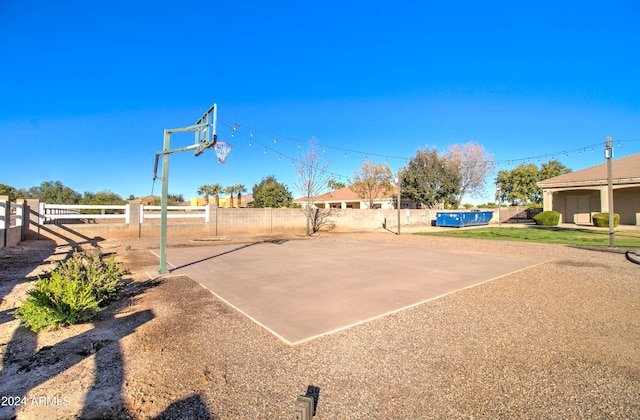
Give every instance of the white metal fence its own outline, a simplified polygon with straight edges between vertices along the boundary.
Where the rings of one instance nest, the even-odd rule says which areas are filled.
[[[205,223],[209,223],[210,219],[210,213],[209,206],[167,206],[167,218],[205,218]],[[145,219],[159,219],[161,216],[161,206],[141,205],[140,214],[140,223],[143,223]]]
[[[62,222],[90,223],[98,219],[124,219],[125,224],[137,223],[138,221],[131,220],[131,211],[130,204],[122,205],[65,205],[40,203],[39,214],[39,224]],[[207,224],[210,219],[210,206],[167,206],[167,218],[177,219],[192,218],[202,218]],[[161,206],[141,205],[139,214],[140,216],[139,223],[144,223],[145,219],[161,219]]]
[[[129,223],[129,205],[72,205],[52,204],[40,203],[39,214],[39,223],[42,224],[64,220],[68,220],[85,221],[90,222],[96,219],[125,219],[125,223]]]
[[[9,227],[14,228],[23,226],[24,222],[24,203],[16,203],[10,202],[10,214]]]
[[[15,203],[10,201],[4,197],[0,198],[0,248],[4,247],[17,245],[22,239],[22,232],[25,221],[25,206],[24,202]]]

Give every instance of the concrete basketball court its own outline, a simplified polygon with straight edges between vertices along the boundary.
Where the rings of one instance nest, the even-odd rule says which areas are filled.
[[[216,296],[271,332],[290,345],[298,344],[316,337],[338,331],[505,275],[544,262],[541,258],[496,254],[389,243],[349,241],[311,241],[294,240],[167,249],[167,260],[172,275],[187,275],[208,289]]]

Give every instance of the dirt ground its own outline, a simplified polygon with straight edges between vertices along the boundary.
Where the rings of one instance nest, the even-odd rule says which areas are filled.
[[[103,254],[115,253],[131,274],[125,278],[127,285],[121,293],[119,299],[100,312],[94,322],[35,334],[20,326],[11,313],[25,297],[36,276],[52,269],[56,261],[65,258],[73,249],[67,246],[58,247],[47,241],[27,241],[14,248],[2,250],[0,254],[0,323],[0,355],[2,362],[0,376],[0,418],[123,418],[216,418],[201,399],[198,390],[210,387],[216,378],[223,378],[224,372],[220,362],[203,365],[209,344],[208,337],[198,334],[210,318],[230,311],[225,306],[213,300],[212,296],[187,277],[158,278],[157,272],[158,260],[149,250],[158,246],[157,241],[141,241],[100,243]]]
[[[291,348],[222,302],[198,284],[186,277],[157,275],[158,260],[150,251],[159,245],[153,240],[105,241],[99,244],[103,253],[113,253],[131,272],[119,299],[102,311],[94,322],[36,334],[21,327],[11,314],[25,296],[36,275],[50,270],[53,263],[71,253],[71,247],[58,247],[46,241],[27,241],[14,248],[0,250],[0,399],[0,418],[38,419],[109,418],[225,419],[248,418],[292,418],[295,397],[304,393],[311,381],[305,371],[317,358],[317,348],[312,345]],[[404,352],[402,344],[387,344],[395,339],[379,328],[360,327],[367,339],[363,341],[347,332],[322,339],[339,355],[332,364],[322,364],[327,377],[334,376],[343,380],[346,388],[335,387],[342,400],[351,393],[359,401],[346,411],[331,406],[331,396],[320,396],[321,406],[317,418],[333,418],[326,413],[339,413],[346,418],[397,418],[408,418],[409,402],[402,399],[403,392],[418,396],[422,392],[405,383],[399,388],[386,390],[384,406],[374,413],[367,403],[367,392],[380,393],[384,391],[347,386],[358,381],[355,365],[375,370],[370,363],[379,363],[378,374],[402,382],[402,373],[384,373],[385,361],[393,365],[393,351]],[[619,386],[609,384],[613,394],[628,393],[612,403],[620,409],[612,418],[640,412],[637,401],[640,372],[633,366],[639,354],[637,316],[622,326],[631,336],[621,338],[623,355],[625,378]],[[442,418],[492,413],[491,404],[478,411],[486,402],[470,401],[476,408],[448,410],[418,414],[413,418]],[[561,269],[600,269],[609,263],[581,263],[562,256]],[[418,308],[395,316],[407,328],[417,328],[404,319],[425,310]],[[169,246],[211,246],[212,242],[178,241],[170,241]],[[571,417],[603,413],[596,411],[556,411]],[[512,360],[515,374],[521,362],[514,354],[501,361]],[[626,293],[637,299],[637,286],[626,286]],[[517,407],[511,406],[508,410],[499,412],[497,417],[509,417]],[[363,346],[364,360],[360,361],[354,353]],[[434,382],[446,381],[446,373],[443,369]],[[395,240],[393,235],[374,234],[383,240]],[[634,268],[625,267],[622,276],[632,276]],[[449,333],[454,341],[456,324],[449,324]],[[372,350],[380,352],[379,360],[371,361]],[[508,320],[506,316],[501,329],[509,332]],[[434,328],[438,318],[434,316],[427,322]],[[555,384],[542,393],[553,393]],[[550,411],[541,404],[542,413]],[[469,395],[478,395],[479,387]],[[487,293],[495,286],[485,286]],[[254,240],[238,238],[238,242]]]

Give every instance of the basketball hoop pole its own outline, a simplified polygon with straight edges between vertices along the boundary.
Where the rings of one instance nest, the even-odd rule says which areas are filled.
[[[157,176],[157,169],[159,156],[162,155],[162,186],[161,209],[160,244],[160,263],[158,271],[160,274],[168,273],[166,257],[167,229],[168,177],[169,179],[169,158],[172,153],[194,150],[196,156],[200,155],[206,149],[214,146],[216,142],[215,126],[217,110],[217,106],[214,103],[209,109],[195,124],[187,127],[164,130],[163,151],[157,152],[155,157],[154,180],[159,178]],[[180,148],[170,149],[170,138],[172,133],[182,133],[184,132],[195,132],[195,144]]]

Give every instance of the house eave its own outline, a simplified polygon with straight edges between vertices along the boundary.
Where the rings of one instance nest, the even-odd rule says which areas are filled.
[[[538,182],[539,187],[544,190],[560,188],[569,188],[576,187],[574,188],[585,187],[598,187],[605,186],[609,183],[607,179],[599,179],[597,180],[574,181],[562,182],[546,183],[542,182]],[[620,178],[618,179],[612,179],[613,186],[614,185],[640,184],[640,178]]]

